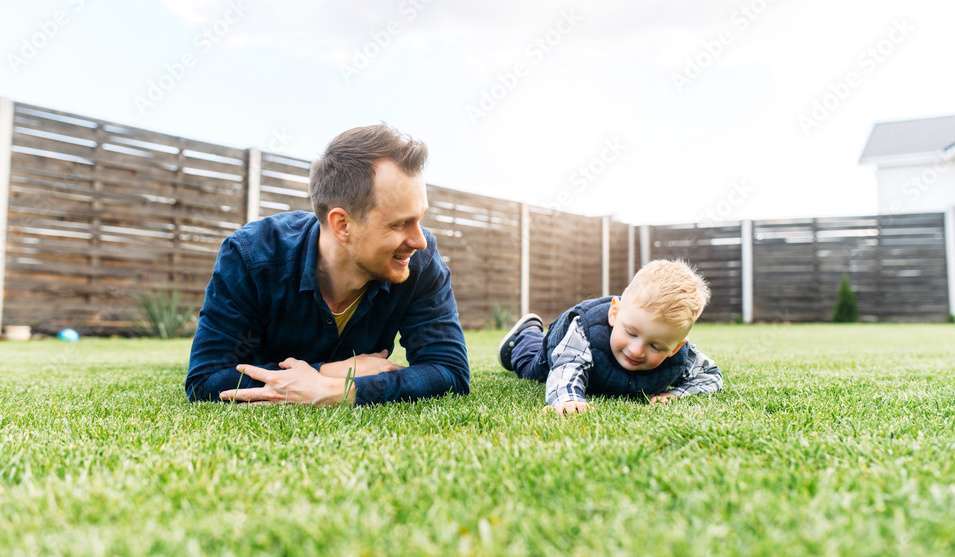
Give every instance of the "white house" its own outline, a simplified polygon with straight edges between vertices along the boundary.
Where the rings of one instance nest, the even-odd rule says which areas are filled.
[[[878,123],[874,126],[861,157],[860,164],[875,165],[878,185],[878,211],[883,214],[923,212],[941,212],[955,206],[955,115],[912,120]]]

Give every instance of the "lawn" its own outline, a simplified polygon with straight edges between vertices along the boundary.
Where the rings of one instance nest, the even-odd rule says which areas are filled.
[[[469,333],[473,379],[471,396],[367,408],[256,407],[186,402],[182,388],[189,341],[86,339],[75,345],[47,341],[0,346],[0,555],[69,554],[469,554],[782,554],[935,555],[955,553],[955,325],[907,325],[703,326],[695,331],[692,339],[723,366],[727,388],[716,396],[687,399],[666,407],[598,398],[593,413],[567,419],[541,413],[543,386],[515,379],[495,364],[496,332]]]

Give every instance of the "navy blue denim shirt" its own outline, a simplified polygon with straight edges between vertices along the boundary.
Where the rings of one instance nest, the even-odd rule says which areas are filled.
[[[305,360],[317,369],[322,363],[347,359],[354,354],[374,353],[386,348],[392,353],[397,332],[410,364],[406,369],[356,378],[356,405],[431,397],[449,393],[469,394],[469,366],[466,346],[451,285],[451,273],[438,252],[433,233],[423,230],[429,247],[411,256],[409,278],[399,285],[380,280],[371,282],[354,314],[339,337],[332,314],[320,294],[316,277],[320,224],[313,212],[283,212],[246,225],[223,242],[205,295],[192,348],[185,389],[190,401],[217,400],[221,390],[255,387],[263,384],[235,371],[236,364],[245,363],[274,370],[287,356]]]

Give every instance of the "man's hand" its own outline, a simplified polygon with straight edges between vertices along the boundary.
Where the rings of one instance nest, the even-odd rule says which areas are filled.
[[[582,414],[588,411],[590,407],[588,403],[583,401],[566,401],[564,402],[559,402],[545,407],[545,412],[552,411],[559,415],[564,416],[576,414]]]
[[[650,397],[649,402],[650,404],[667,405],[672,401],[677,399],[677,397],[671,393],[665,392]]]
[[[343,378],[347,377],[349,368],[356,367],[354,375],[357,377],[361,376],[376,375],[382,372],[398,371],[403,368],[387,359],[388,355],[388,350],[383,350],[379,352],[368,354],[363,354],[342,361],[325,363],[320,368],[321,375],[328,377]]]
[[[321,375],[305,361],[289,358],[278,364],[282,370],[272,371],[245,364],[237,365],[236,370],[264,383],[262,387],[226,390],[220,393],[220,399],[224,401],[305,404],[324,406],[332,405],[342,402],[345,385],[345,379]],[[353,405],[355,398],[355,389],[353,384],[347,395],[347,402]]]

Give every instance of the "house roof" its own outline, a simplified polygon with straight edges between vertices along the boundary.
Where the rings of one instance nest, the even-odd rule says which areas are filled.
[[[913,164],[944,161],[955,157],[955,115],[938,117],[881,123],[875,124],[860,159],[860,164]]]

